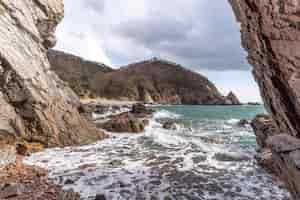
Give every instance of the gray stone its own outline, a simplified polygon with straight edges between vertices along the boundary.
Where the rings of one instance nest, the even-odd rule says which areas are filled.
[[[280,153],[288,153],[292,151],[299,150],[300,148],[300,139],[298,139],[289,135],[285,134],[280,134],[282,135],[277,135],[269,138],[267,141],[268,146],[270,147],[273,152]]]

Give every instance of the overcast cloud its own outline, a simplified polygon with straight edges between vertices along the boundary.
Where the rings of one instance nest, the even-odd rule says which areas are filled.
[[[57,31],[59,42],[56,48],[61,49],[78,54],[86,58],[103,62],[116,66],[154,57],[154,56],[172,60],[186,65],[196,70],[206,69],[217,70],[250,70],[245,58],[245,53],[240,44],[240,40],[239,25],[236,23],[230,7],[227,0],[219,0],[215,1],[207,0],[115,0],[65,0],[65,8],[66,12],[64,21],[59,27]]]
[[[245,59],[246,55],[240,44],[240,31],[227,0],[65,0],[65,18],[59,26],[57,31],[58,43],[55,48],[75,54],[91,60],[102,62],[113,67],[117,67],[154,57],[164,58],[181,64],[205,75],[225,94],[232,89],[242,101],[261,101],[259,92],[250,72],[250,68]]]

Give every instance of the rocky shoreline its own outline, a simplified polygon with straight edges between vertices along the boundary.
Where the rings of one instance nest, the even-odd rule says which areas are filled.
[[[47,175],[47,171],[39,168],[25,165],[22,161],[23,158],[21,156],[17,156],[16,162],[7,166],[0,171],[0,199],[19,200],[45,199],[50,200],[80,200],[80,195],[70,190],[68,191],[63,190],[60,186],[56,185],[53,181],[49,179]]]
[[[300,150],[300,140],[293,137],[287,134],[282,134],[279,129],[275,121],[268,115],[263,114],[255,116],[257,117],[251,123],[255,133],[258,146],[256,158],[259,164],[271,173],[278,177],[285,182],[292,194],[295,199],[299,199],[300,175]]]
[[[14,147],[10,146],[4,149],[10,150],[10,154],[6,151],[7,155],[2,154],[2,160],[7,160],[4,167],[0,169],[0,199],[25,200],[37,199],[70,200],[80,200],[80,195],[72,191],[64,191],[61,186],[56,185],[53,181],[48,178],[47,171],[42,169],[24,164],[22,160],[24,156],[28,156],[32,153],[45,150],[42,148],[37,148],[38,144],[23,142],[25,143],[19,143]],[[81,105],[85,108],[86,115],[90,115],[89,119],[96,124],[99,129],[104,131],[108,131],[116,133],[140,133],[144,131],[149,122],[148,120],[151,118],[154,111],[145,107],[143,104],[127,104],[127,102],[116,104],[110,104],[98,102],[99,103]],[[93,121],[92,113],[99,113],[104,114],[108,113],[109,109],[112,109],[112,112],[103,118],[107,122],[99,122],[97,118]],[[105,197],[99,195],[94,200],[105,200]]]

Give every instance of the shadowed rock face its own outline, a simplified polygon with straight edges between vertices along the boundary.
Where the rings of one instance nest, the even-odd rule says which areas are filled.
[[[81,144],[103,138],[104,135],[79,114],[78,110],[79,102],[77,97],[51,70],[46,55],[46,49],[53,46],[55,43],[54,31],[57,24],[63,17],[63,0],[31,0],[21,1],[1,0],[0,3],[0,143],[12,143],[14,140],[21,139],[38,142],[51,146],[60,146]]]
[[[300,31],[299,27],[300,17],[300,0],[273,0],[267,1],[245,0],[229,0],[238,19],[241,24],[242,42],[244,47],[248,52],[248,60],[253,66],[253,73],[259,85],[264,102],[267,109],[269,111],[281,130],[295,136],[300,137],[300,75]]]
[[[241,24],[242,42],[244,47],[248,52],[248,60],[253,66],[253,73],[258,84],[266,107],[279,128],[279,132],[285,134],[278,136],[273,136],[268,139],[268,145],[272,152],[272,157],[279,170],[278,174],[285,180],[295,199],[300,199],[300,173],[298,165],[300,162],[300,148],[299,144],[300,130],[300,58],[300,0],[271,0],[267,1],[261,0],[229,0],[232,6],[238,20]]]

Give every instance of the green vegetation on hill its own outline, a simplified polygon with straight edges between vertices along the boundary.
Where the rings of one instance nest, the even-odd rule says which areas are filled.
[[[186,69],[180,65],[156,58],[149,60],[132,64],[122,67],[118,70],[114,70],[103,64],[87,61],[75,56],[60,52],[51,50],[48,55],[53,70],[64,80],[69,83],[75,92],[82,97],[100,97],[112,99],[140,101],[148,103],[175,104],[203,104],[207,105],[222,104],[233,104],[230,100],[222,96],[215,86],[205,77],[198,73]]]

